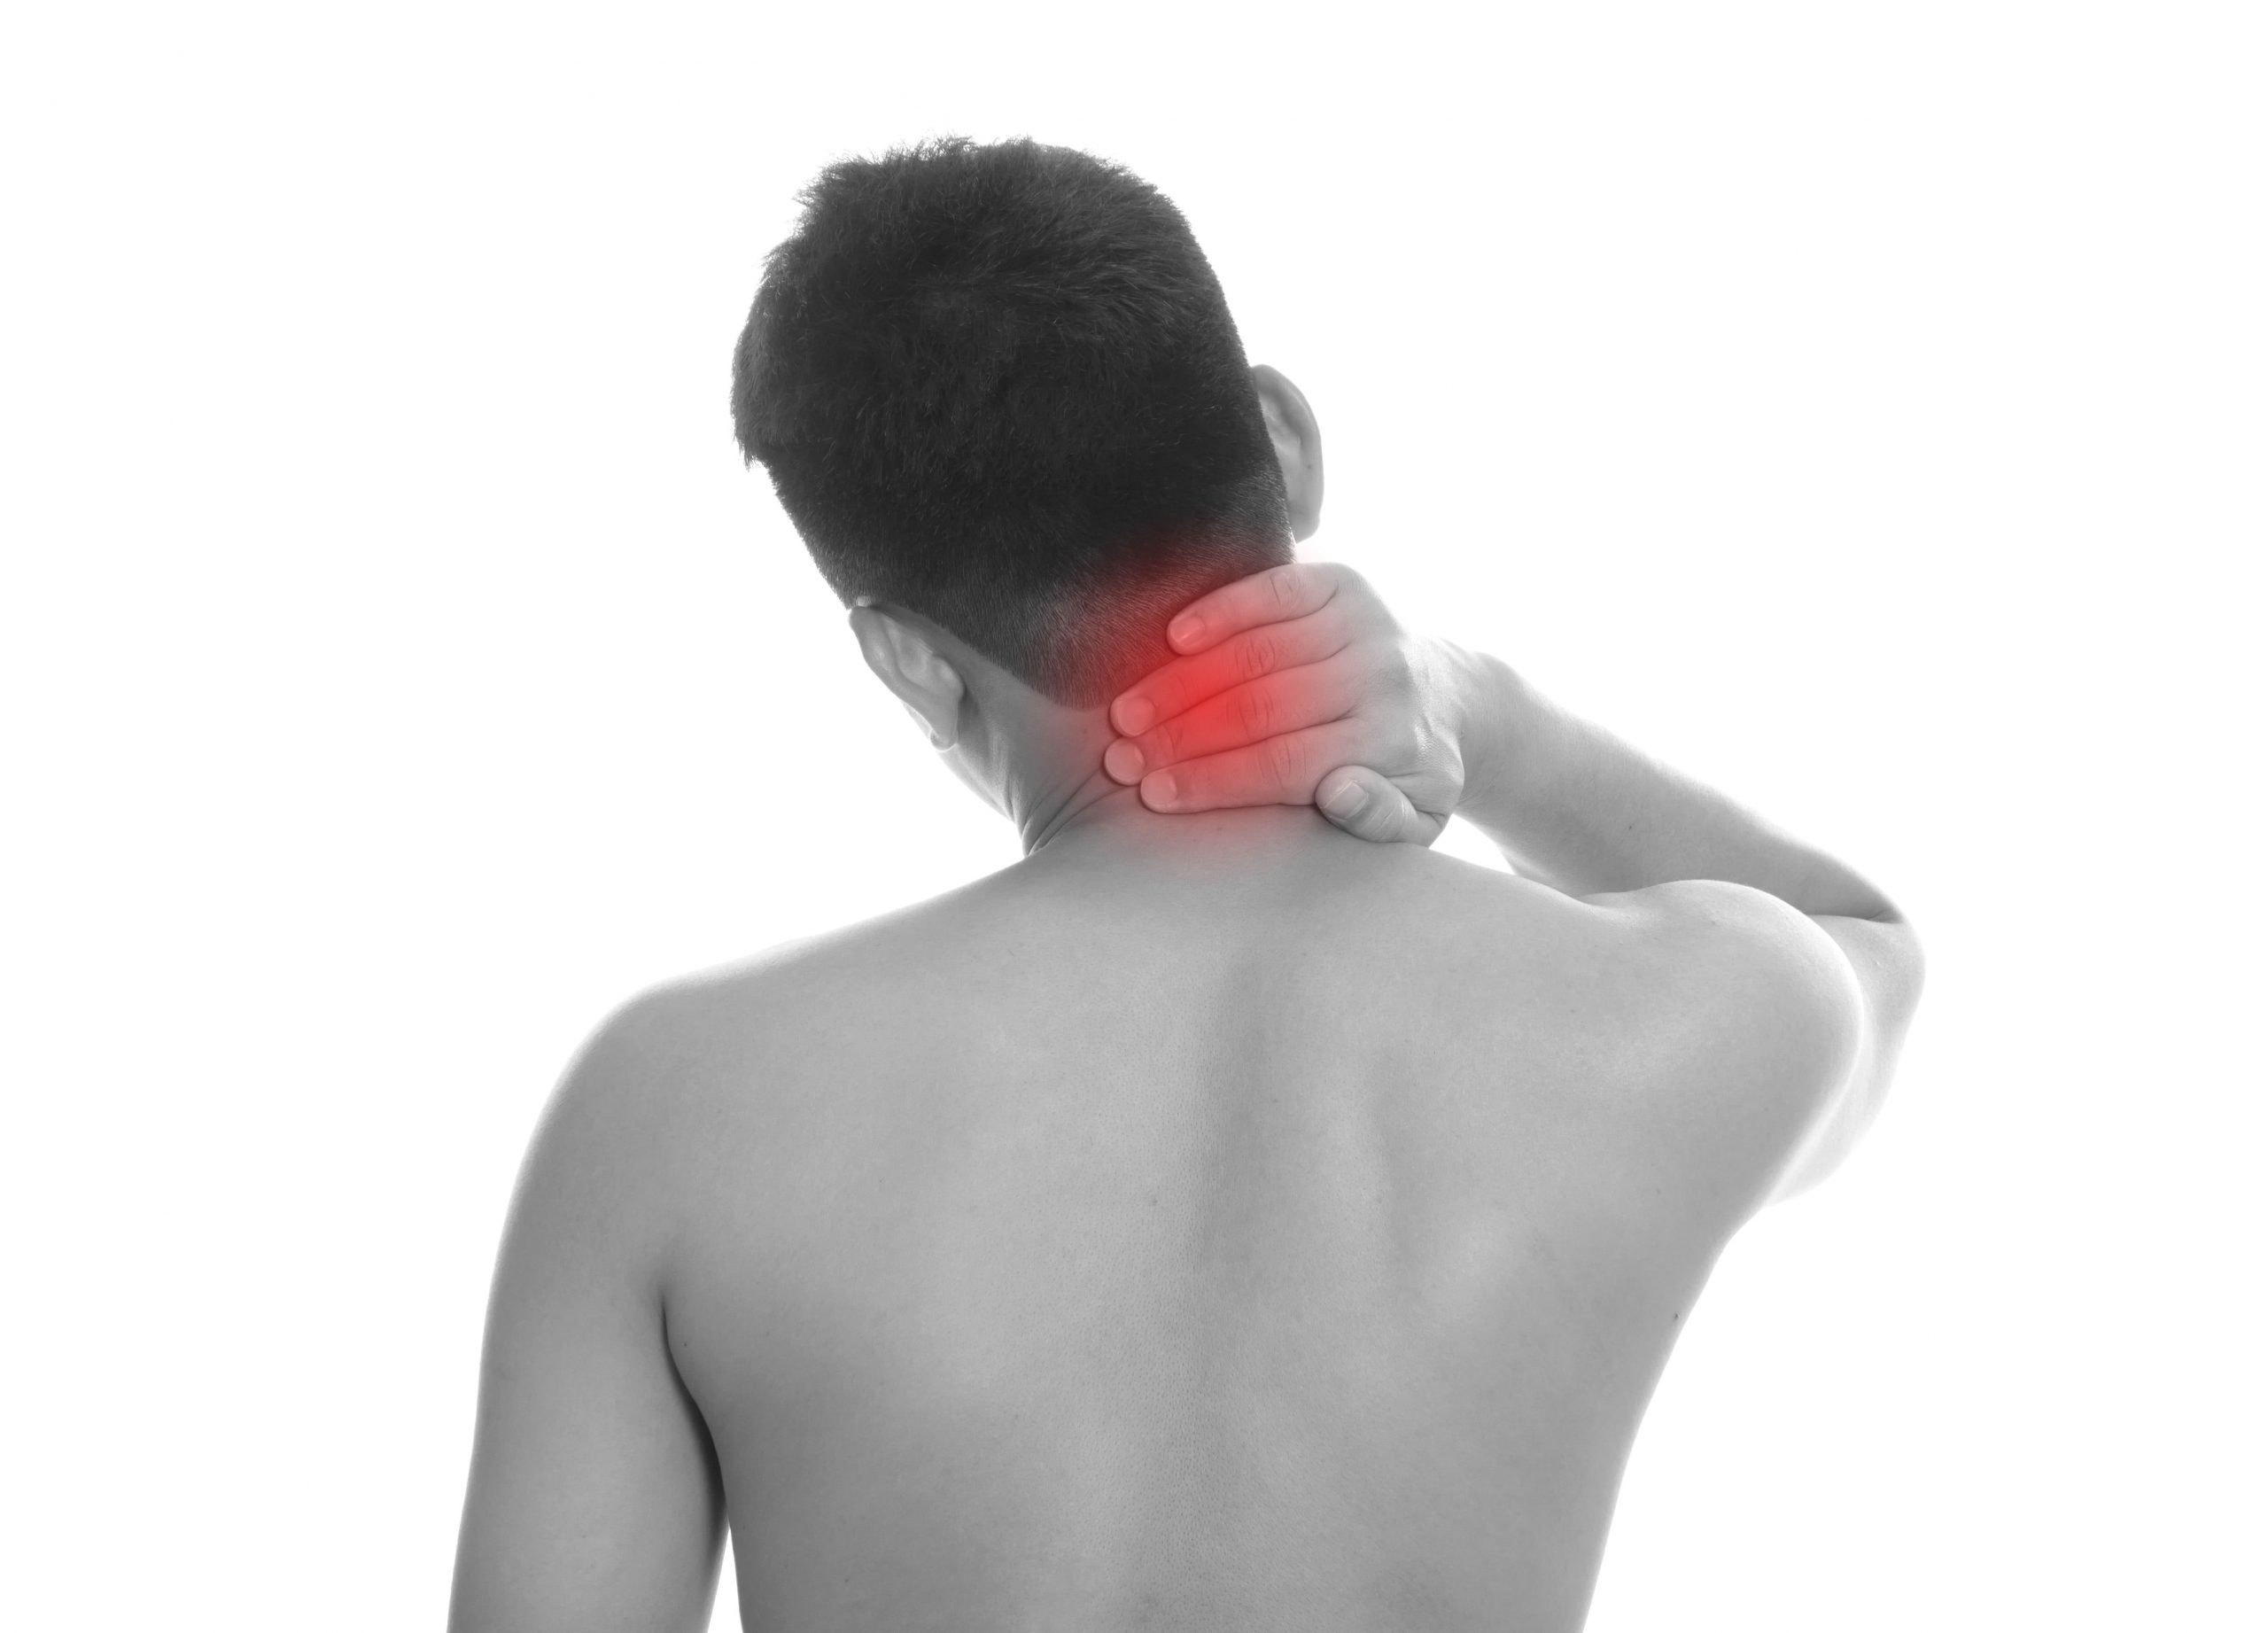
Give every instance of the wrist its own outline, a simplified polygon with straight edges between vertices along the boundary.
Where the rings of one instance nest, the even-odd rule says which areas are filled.
[[[1456,684],[1456,730],[1465,778],[1456,813],[1487,830],[1509,827],[1536,735],[1533,723],[1541,712],[1541,702],[1508,664],[1490,655],[1449,648]]]

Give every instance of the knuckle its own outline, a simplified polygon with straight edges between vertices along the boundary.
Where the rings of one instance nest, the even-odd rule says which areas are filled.
[[[1247,639],[1239,649],[1236,664],[1241,679],[1247,680],[1255,680],[1272,672],[1277,667],[1279,653],[1278,643],[1270,636],[1256,634]]]
[[[1268,575],[1269,592],[1274,603],[1278,609],[1288,609],[1297,603],[1300,587],[1298,568],[1287,565],[1272,569]]]
[[[1270,695],[1266,688],[1255,686],[1247,688],[1235,694],[1234,711],[1237,723],[1247,733],[1254,737],[1268,735],[1273,732],[1277,712]]]
[[[1265,772],[1276,791],[1283,795],[1289,795],[1295,791],[1295,783],[1299,763],[1298,750],[1289,738],[1278,737],[1270,741],[1262,747],[1262,762]]]

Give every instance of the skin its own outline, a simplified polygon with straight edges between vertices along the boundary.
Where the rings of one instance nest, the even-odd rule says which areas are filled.
[[[1758,1209],[1830,1169],[1876,1107],[1921,984],[1918,945],[1889,902],[1852,871],[1552,706],[1504,664],[1412,635],[1344,568],[1294,565],[1196,603],[1177,659],[1102,711],[1063,710],[916,615],[866,604],[850,620],[869,665],[966,781],[1018,826],[1026,858],[944,898],[641,997],[600,1030],[546,1110],[521,1176],[497,1269],[451,1625],[465,1630],[704,1627],[729,1510],[744,1625],[756,1629],[1572,1629],[1581,1626],[1629,1444],[1672,1344],[1726,1240]],[[1320,512],[1320,443],[1305,401],[1272,369],[1254,372],[1302,533]],[[1423,846],[1453,811],[1495,836],[1521,876],[1474,868]]]

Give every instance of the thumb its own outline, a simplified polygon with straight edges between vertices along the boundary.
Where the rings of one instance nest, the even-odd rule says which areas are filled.
[[[1366,766],[1343,767],[1326,774],[1317,786],[1316,804],[1328,820],[1353,836],[1376,844],[1405,843],[1430,845],[1444,828],[1447,820],[1419,812],[1397,786]]]

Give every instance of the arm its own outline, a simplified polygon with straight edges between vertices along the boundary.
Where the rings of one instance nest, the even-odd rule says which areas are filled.
[[[1658,763],[1606,731],[1550,703],[1500,659],[1459,653],[1460,720],[1467,777],[1456,812],[1488,835],[1521,874],[1578,897],[1635,890],[1674,880],[1708,879],[1739,883],[1782,898],[1805,914],[1875,918],[1894,913],[1887,898],[1845,864],[1777,830],[1724,796]]]
[[[555,1095],[539,1126],[515,1193],[494,1279],[483,1361],[478,1413],[449,1621],[452,1633],[556,1633],[628,1628],[693,1630],[706,1628],[720,1553],[724,1512],[720,1483],[707,1430],[670,1360],[656,1269],[662,1219],[646,1154],[655,1147],[652,1085],[656,1016],[635,1005],[601,1032]]]
[[[1765,992],[1795,1033],[1841,1042],[1802,1051],[1833,1072],[1777,1195],[1802,1189],[1830,1170],[1877,1110],[1922,985],[1919,941],[1889,899],[1852,869],[1544,699],[1503,662],[1405,633],[1358,576],[1341,566],[1273,568],[1193,603],[1169,633],[1180,657],[1114,701],[1112,721],[1130,736],[1110,747],[1105,766],[1161,811],[1314,799],[1332,820],[1364,839],[1431,842],[1452,813],[1474,822],[1525,876],[1610,910],[1676,927],[1705,961],[1738,963],[1747,990]]]
[[[1805,1190],[1836,1168],[1878,1113],[1921,991],[1924,962],[1912,927],[1882,892],[1843,862],[1782,832],[1725,797],[1550,703],[1498,659],[1458,654],[1468,779],[1456,811],[1487,834],[1520,873],[1587,900],[1622,894],[1663,898],[1701,916],[1730,955],[1752,967],[1752,979],[1847,1042],[1824,1055],[1838,1063],[1807,1136],[1772,1194],[1774,1201]],[[1732,890],[1666,888],[1702,880],[1774,899],[1742,902]]]

